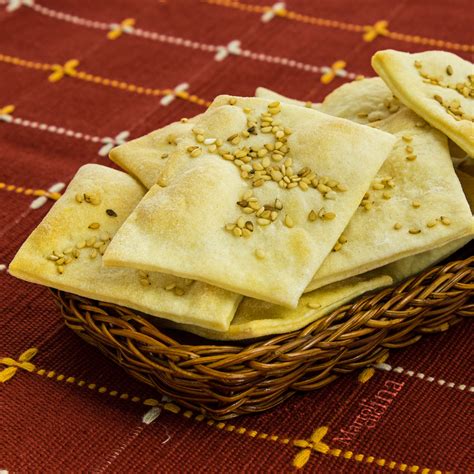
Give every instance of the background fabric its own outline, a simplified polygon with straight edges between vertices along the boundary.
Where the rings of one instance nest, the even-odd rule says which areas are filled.
[[[228,1],[222,0],[110,0],[0,0],[0,469],[12,472],[42,471],[141,472],[290,472],[300,470],[327,473],[375,472],[466,473],[474,471],[468,402],[472,399],[472,333],[464,322],[442,334],[427,337],[413,347],[391,353],[374,368],[343,377],[319,391],[297,396],[268,413],[219,423],[178,408],[148,387],[128,378],[125,373],[66,329],[47,289],[13,279],[5,270],[19,246],[41,219],[79,167],[89,162],[109,164],[106,154],[113,145],[139,136],[176,119],[200,113],[216,94],[253,95],[256,86],[266,86],[295,98],[318,101],[337,86],[360,75],[371,75],[370,56],[379,49],[393,48],[412,52],[439,48],[473,59],[472,5],[464,0],[419,2],[382,0],[289,0],[284,4],[263,0]]]

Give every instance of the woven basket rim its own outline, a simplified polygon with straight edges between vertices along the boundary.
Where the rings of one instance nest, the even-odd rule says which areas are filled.
[[[445,330],[465,317],[474,316],[474,255],[463,259],[452,260],[427,270],[396,285],[364,295],[299,330],[288,333],[263,337],[245,344],[223,341],[203,340],[199,343],[188,342],[156,324],[158,319],[112,303],[103,303],[57,290],[52,290],[65,318],[66,325],[119,364],[134,377],[156,388],[162,393],[174,399],[180,406],[197,411],[217,419],[223,419],[270,409],[299,391],[310,391],[330,383],[342,374],[363,368],[383,358],[389,349],[405,347],[416,342],[424,335]]]

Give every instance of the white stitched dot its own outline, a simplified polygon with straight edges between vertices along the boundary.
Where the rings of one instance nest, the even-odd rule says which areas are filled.
[[[405,375],[412,376],[414,375],[414,372],[410,370],[405,372],[407,374]]]
[[[463,390],[466,388],[466,385],[462,384],[458,386],[458,389]]]
[[[432,377],[428,377],[425,379],[429,382],[433,382],[434,380],[434,378]]]
[[[395,367],[397,368],[393,369],[394,372],[401,373],[405,370],[404,369],[400,367]]]
[[[426,376],[422,373],[417,373],[416,377],[422,379]]]
[[[441,379],[436,382],[440,385],[444,385],[446,383],[445,380]]]

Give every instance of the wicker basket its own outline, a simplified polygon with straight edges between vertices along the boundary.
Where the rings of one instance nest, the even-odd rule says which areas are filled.
[[[297,392],[315,390],[328,384],[341,375],[368,366],[392,348],[402,348],[418,341],[424,335],[446,330],[464,317],[474,316],[474,260],[472,246],[468,246],[466,258],[454,260],[429,270],[396,286],[373,293],[341,307],[319,320],[298,331],[240,344],[219,343],[161,327],[159,320],[126,308],[52,290],[65,318],[66,325],[89,343],[97,347],[134,377],[154,387],[183,407],[195,410],[216,419],[224,419],[271,409]]]

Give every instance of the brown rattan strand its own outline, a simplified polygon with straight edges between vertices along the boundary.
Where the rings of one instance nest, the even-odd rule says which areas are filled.
[[[297,392],[315,390],[328,384],[340,375],[371,365],[391,348],[402,348],[418,341],[423,335],[446,330],[463,318],[474,315],[474,256],[433,268],[394,287],[378,291],[339,308],[301,330],[239,344],[222,343],[203,339],[160,326],[160,320],[117,305],[100,302],[55,290],[52,290],[64,316],[67,325],[89,343],[96,346],[134,377],[173,399],[177,404],[218,419],[225,419],[240,415],[258,412],[272,408]]]

